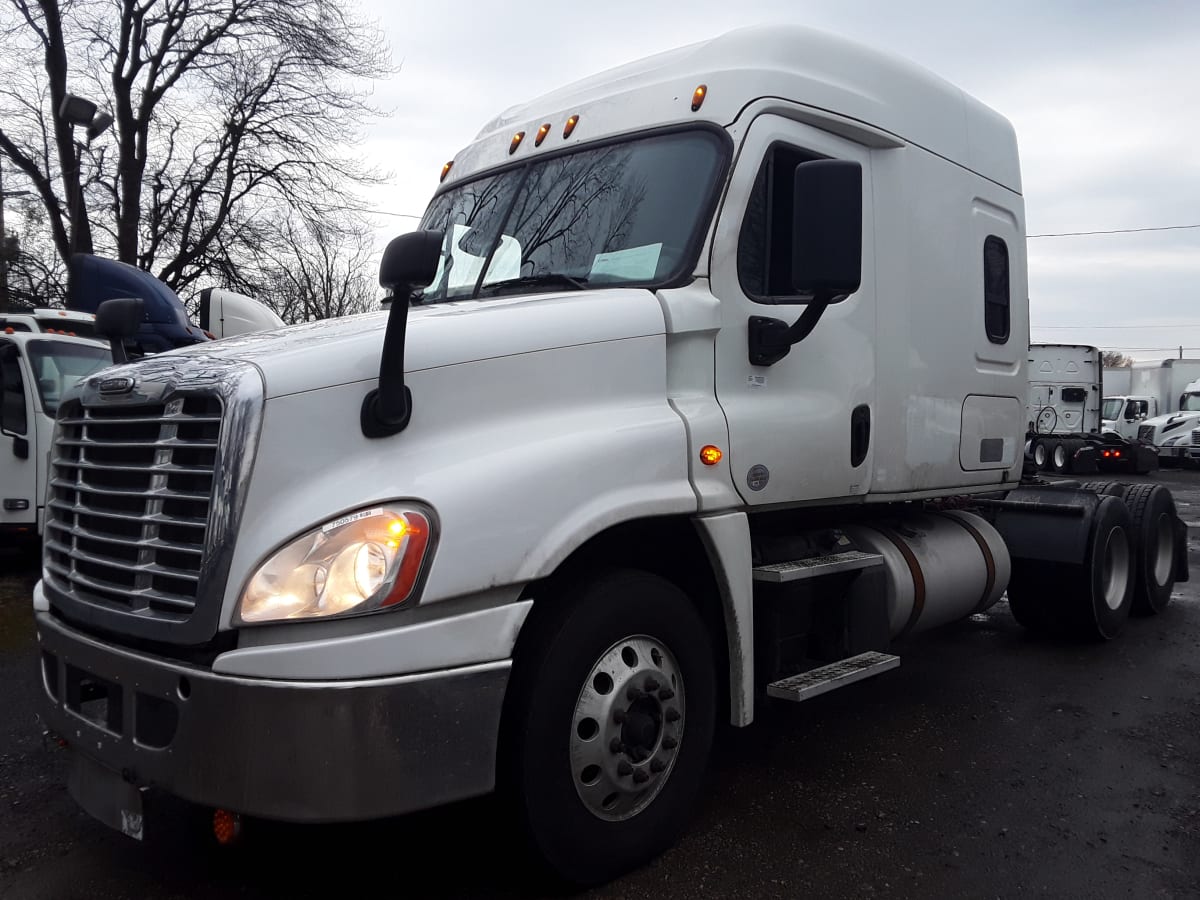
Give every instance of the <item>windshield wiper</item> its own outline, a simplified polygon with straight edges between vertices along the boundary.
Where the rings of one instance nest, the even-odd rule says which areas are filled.
[[[574,276],[563,273],[551,272],[542,273],[497,281],[481,286],[480,293],[502,291],[532,287],[561,287],[565,286],[577,290],[584,290],[588,279],[584,276]]]

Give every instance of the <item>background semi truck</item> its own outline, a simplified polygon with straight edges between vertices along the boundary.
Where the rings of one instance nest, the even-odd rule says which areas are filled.
[[[143,360],[84,380],[59,406],[41,583],[34,589],[46,721],[72,748],[72,793],[90,813],[138,838],[147,830],[141,794],[152,787],[212,808],[226,838],[242,815],[318,823],[394,815],[500,789],[528,846],[555,874],[579,883],[606,880],[654,856],[679,836],[698,795],[716,725],[749,726],[764,703],[803,700],[898,666],[895,641],[991,607],[1007,592],[1013,615],[1029,628],[1102,640],[1117,636],[1131,611],[1159,612],[1186,571],[1182,524],[1161,485],[1117,486],[1118,495],[1021,483],[1029,347],[1023,201],[1014,133],[1004,118],[923,69],[809,29],[745,29],[616,69],[506,110],[448,164],[419,229],[390,243],[379,276],[395,298],[386,312],[244,336]]]
[[[110,260],[80,256],[73,265],[82,285],[71,298],[82,310],[37,309],[0,316],[0,505],[0,535],[7,540],[27,540],[41,537],[50,467],[50,448],[55,416],[62,397],[80,379],[113,365],[111,344],[86,337],[96,335],[96,309],[103,301],[131,294],[143,294],[138,334],[128,336],[129,349],[134,355],[283,325],[277,314],[255,299],[220,289],[207,289],[200,294],[200,326],[191,325],[179,300],[157,280],[136,269]]]
[[[1143,474],[1157,468],[1158,460],[1153,447],[1134,436],[1125,437],[1104,426],[1101,418],[1104,387],[1101,350],[1091,345],[1030,344],[1028,361],[1029,385],[1025,455],[1037,471],[1061,474],[1084,474],[1099,471],[1126,471]]]

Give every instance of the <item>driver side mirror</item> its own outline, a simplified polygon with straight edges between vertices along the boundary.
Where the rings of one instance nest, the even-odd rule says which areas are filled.
[[[812,295],[814,301],[829,303],[839,302],[860,288],[862,260],[862,170],[859,162],[827,159],[803,162],[795,169],[792,241],[792,277],[794,289],[799,293]]]
[[[862,263],[862,167],[857,161],[825,159],[801,162],[794,171],[794,199],[791,229],[792,286],[797,293],[811,297],[802,315],[791,326],[779,319],[753,315],[748,322],[749,362],[756,366],[769,366],[785,357],[792,346],[811,334],[828,305],[842,301],[860,288]]]

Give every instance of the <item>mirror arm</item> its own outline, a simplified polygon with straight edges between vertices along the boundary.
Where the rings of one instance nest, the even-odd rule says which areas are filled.
[[[409,301],[413,288],[399,285],[394,291],[385,332],[382,359],[393,363],[389,370],[380,372],[379,387],[369,392],[364,398],[360,415],[360,424],[363,435],[369,438],[387,437],[398,433],[407,427],[412,411],[412,398],[410,389],[404,384],[404,354]]]
[[[790,326],[781,319],[758,316],[750,316],[748,338],[750,364],[757,366],[770,366],[782,359],[789,353],[792,346],[808,337],[815,328],[828,306],[842,298],[827,291],[817,293],[807,305],[800,317]]]

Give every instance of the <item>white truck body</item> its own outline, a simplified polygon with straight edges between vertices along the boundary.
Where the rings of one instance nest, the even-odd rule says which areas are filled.
[[[388,816],[486,792],[510,778],[535,845],[560,875],[601,881],[663,849],[682,828],[718,714],[744,727],[765,696],[807,697],[800,675],[827,689],[891,666],[890,639],[988,609],[1008,588],[1016,611],[1055,546],[1100,547],[1072,564],[1099,569],[1048,594],[1090,610],[1074,618],[1111,637],[1134,596],[1122,502],[1080,491],[1052,495],[1080,515],[1036,517],[1043,495],[1015,488],[1021,478],[1029,350],[1023,202],[1014,133],[1004,118],[926,71],[839,39],[792,26],[748,29],[621,67],[505,111],[456,156],[418,231],[395,239],[380,268],[400,298],[384,312],[232,338],[114,368],[81,384],[64,404],[52,464],[69,478],[50,497],[43,579],[34,591],[48,723],[71,741],[81,804],[118,828],[141,822],[137,785],[151,784],[207,806],[302,822]],[[100,469],[122,485],[119,512],[88,479],[78,444],[113,447]],[[111,702],[85,711],[76,691],[80,678]],[[1041,541],[1041,528],[1082,529],[1078,541]],[[977,493],[975,513],[956,508]]]
[[[1102,387],[1101,352],[1091,345],[1032,344],[1029,349],[1029,397],[1027,407],[1028,432],[1043,434],[1078,434],[1099,433],[1101,428],[1100,412]]]
[[[1132,370],[1130,366],[1120,366],[1114,367],[1104,366],[1103,371],[1103,388],[1106,396],[1128,395],[1131,391],[1131,376]]]
[[[41,332],[63,334],[73,337],[95,337],[95,314],[70,310],[51,308],[35,308],[16,312],[0,313],[0,334],[7,333]]]

